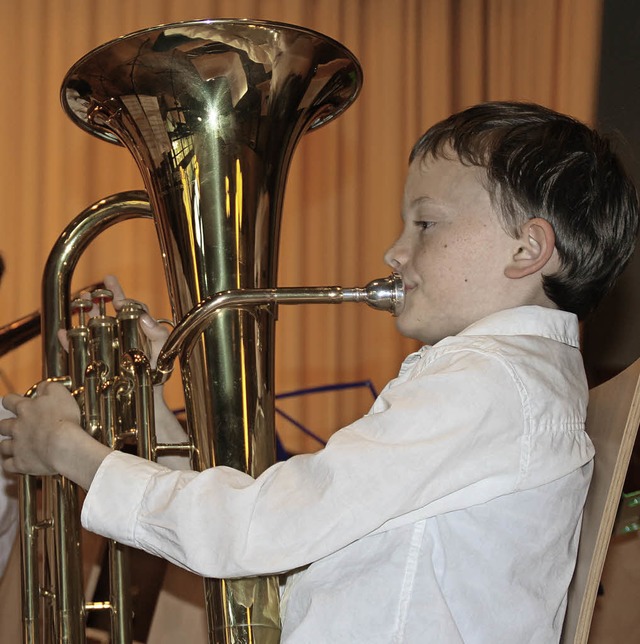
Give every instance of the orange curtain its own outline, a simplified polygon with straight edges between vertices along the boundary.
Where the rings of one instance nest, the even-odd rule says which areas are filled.
[[[389,272],[381,257],[399,230],[401,197],[407,156],[413,142],[431,123],[464,106],[488,99],[532,100],[572,114],[585,121],[594,121],[602,0],[274,0],[5,0],[0,8],[0,72],[4,99],[0,108],[0,137],[5,147],[0,159],[3,210],[0,247],[8,268],[0,292],[0,325],[39,308],[41,272],[50,248],[66,224],[85,207],[108,194],[143,186],[129,152],[91,137],[69,122],[59,106],[58,89],[68,68],[90,49],[122,34],[161,23],[198,18],[239,17],[290,22],[321,31],[345,44],[360,58],[366,79],[359,101],[338,120],[305,137],[295,155],[288,182],[282,228],[279,281],[281,285],[361,284]],[[401,360],[416,345],[397,336],[391,317],[351,303],[341,306],[281,307],[276,360],[278,391],[370,379],[378,389],[395,373]],[[159,317],[170,314],[154,227],[147,221],[127,222],[104,234],[83,257],[73,279],[76,289],[109,273],[117,273],[129,294],[147,302]],[[282,403],[286,411],[324,437],[368,408],[372,397],[366,390],[356,390],[332,395],[310,396]],[[0,360],[2,391],[27,389],[40,375],[40,349],[36,340]],[[282,424],[282,433],[289,450],[302,451],[316,448],[318,444]],[[178,405],[179,389],[169,392]]]

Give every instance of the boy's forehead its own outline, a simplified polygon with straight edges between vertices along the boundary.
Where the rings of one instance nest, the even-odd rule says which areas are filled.
[[[476,192],[480,191],[487,193],[484,179],[486,175],[483,168],[462,163],[459,158],[452,153],[452,156],[433,156],[429,154],[423,158],[416,158],[410,165],[405,186],[405,202],[423,203],[434,202],[462,195],[468,191]]]
[[[402,207],[402,216],[404,220],[414,215],[439,218],[444,217],[449,220],[456,220],[462,222],[486,222],[490,220],[500,223],[501,217],[487,188],[485,168],[462,163],[459,159],[436,157],[430,157],[424,160],[415,159],[410,166],[405,189]]]

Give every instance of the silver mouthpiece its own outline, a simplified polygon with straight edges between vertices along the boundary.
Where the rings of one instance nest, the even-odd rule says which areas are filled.
[[[393,316],[398,316],[402,311],[404,304],[404,288],[401,276],[397,273],[395,273],[385,278],[377,279],[370,282],[365,286],[365,299],[367,304],[372,307],[377,309],[390,311]]]

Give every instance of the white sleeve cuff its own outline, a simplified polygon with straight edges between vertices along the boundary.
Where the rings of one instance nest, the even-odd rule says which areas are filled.
[[[104,459],[95,475],[84,502],[81,515],[82,526],[88,530],[127,545],[136,546],[136,537],[135,532],[136,520],[144,494],[150,479],[159,471],[166,471],[167,468],[132,455],[114,451]]]

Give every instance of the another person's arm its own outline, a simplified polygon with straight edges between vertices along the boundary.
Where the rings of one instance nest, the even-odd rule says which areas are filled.
[[[0,466],[0,578],[1,580],[16,537],[18,522],[17,478],[5,474]],[[12,416],[11,412],[6,411],[0,399],[0,419],[9,418]]]

